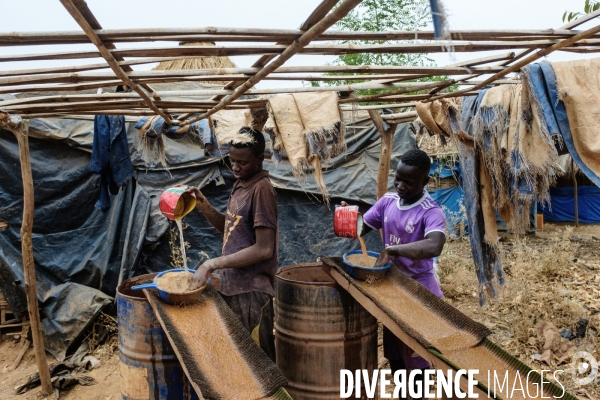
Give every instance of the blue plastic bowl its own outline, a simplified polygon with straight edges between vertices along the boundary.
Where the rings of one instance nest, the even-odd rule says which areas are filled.
[[[381,267],[365,267],[354,264],[348,262],[347,257],[354,254],[362,254],[362,250],[354,250],[346,253],[342,256],[344,269],[349,275],[358,280],[365,281],[367,277],[372,276],[377,278],[381,278],[385,275],[392,264],[391,260],[389,263]],[[379,257],[379,253],[370,251],[366,252],[370,256],[377,258]]]
[[[182,272],[186,270],[182,268],[178,268],[176,269],[172,269],[160,272],[154,278],[152,282],[131,287],[132,290],[153,289],[157,289],[159,295],[162,300],[169,304],[178,305],[183,305],[195,302],[207,286],[206,284],[203,286],[192,291],[183,293],[171,293],[160,289],[156,283],[156,279],[169,272]],[[195,273],[195,270],[189,269],[192,274]],[[210,277],[207,282],[207,284],[210,280]]]

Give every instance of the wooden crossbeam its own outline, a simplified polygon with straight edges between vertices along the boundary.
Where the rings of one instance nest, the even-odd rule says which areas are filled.
[[[128,29],[101,29],[91,24],[99,38],[105,43],[141,42],[152,41],[190,41],[212,41],[216,42],[229,41],[235,42],[252,41],[286,42],[287,44],[302,35],[305,30],[311,27],[310,23],[303,29],[226,28],[222,27],[174,28]],[[571,29],[600,15],[598,11],[586,15],[558,29],[526,30],[453,30],[449,32],[451,40],[513,40],[537,38],[542,39],[564,39],[582,32]],[[89,39],[84,32],[74,31],[48,31],[44,32],[0,32],[0,46],[58,45],[89,43]],[[416,38],[420,40],[435,40],[434,31],[338,31],[332,30],[315,37],[312,41],[393,41],[412,40]],[[327,13],[316,15],[316,22]],[[330,8],[323,7],[327,12]]]
[[[343,111],[348,111],[369,110],[374,110],[392,108],[406,108],[415,107],[416,103],[414,102],[407,102],[405,103],[396,103],[380,105],[356,106],[342,106],[339,108]]]
[[[85,20],[90,26],[94,31],[97,30],[102,29],[102,27],[89,8],[84,0],[73,0],[73,3],[79,11]],[[111,41],[102,41],[106,49],[111,50],[117,49]],[[121,67],[125,73],[132,71],[132,68],[128,65]],[[141,85],[144,89],[150,92],[153,92],[152,88],[146,85]],[[117,55],[115,59],[117,62],[125,60]]]
[[[461,90],[455,92],[447,93],[430,98],[428,101],[432,101],[438,99],[448,97],[459,97],[467,91],[479,90],[486,85],[491,83],[500,78],[534,61],[549,54],[554,51],[562,49],[599,32],[600,32],[600,25],[598,25],[570,38],[566,39],[551,46],[538,51],[533,54],[506,68],[502,71],[495,74],[491,77],[476,85],[472,88]]]
[[[135,82],[130,79],[118,63],[111,52],[97,35],[88,21],[81,12],[79,8],[73,3],[73,0],[60,0],[63,5],[88,36],[90,40],[97,48],[102,57],[104,58],[114,72],[126,85],[139,94],[149,108],[159,115],[164,118],[167,123],[172,123],[170,116],[169,116],[155,106],[150,98]]]
[[[311,39],[320,34],[330,27],[342,18],[363,0],[345,0],[339,4],[334,10],[323,18],[299,38],[292,43],[282,54],[245,82],[229,97],[222,100],[218,105],[214,107],[206,113],[187,121],[188,124],[210,116],[241,96],[264,77],[275,70],[310,43]]]
[[[582,17],[576,20],[566,24],[562,26],[556,30],[557,32],[564,31],[571,31],[576,34],[583,33],[580,31],[576,31],[570,30],[574,27],[578,26],[583,23],[587,21],[600,15],[600,10]],[[517,54],[510,60],[504,60],[496,64],[498,66],[502,66],[506,67],[512,63],[516,62],[529,54],[535,50],[533,49],[527,49],[523,50]],[[474,74],[472,77],[464,79],[463,81],[481,76],[481,74]],[[562,48],[563,51],[569,51],[569,49]],[[588,36],[593,37],[594,35]]]
[[[471,68],[458,66],[454,67],[390,66],[332,66],[325,66],[281,67],[264,79],[289,80],[342,80],[378,78],[393,79],[399,79],[411,74],[425,75],[466,75],[476,73],[491,73],[500,71],[504,68],[498,66],[492,67],[488,66],[476,67]],[[212,69],[134,71],[127,74],[130,79],[141,80],[176,78],[196,78],[206,80],[216,80],[247,79],[243,74],[250,75],[259,72],[261,68],[210,68]],[[70,73],[42,74],[6,77],[0,77],[0,85],[63,83],[76,83],[90,81],[113,80],[119,77],[113,72],[89,72],[85,73]],[[398,76],[386,77],[385,75],[379,76],[360,75],[324,76],[289,75],[299,73],[370,73],[403,74]]]
[[[315,10],[314,10],[300,27],[299,30],[295,36],[283,41],[278,41],[277,44],[282,44],[287,45],[291,44],[293,40],[300,38],[305,32],[307,30],[311,28],[326,16],[329,11],[334,7],[337,2],[336,0],[323,0]],[[263,55],[251,66],[255,68],[262,68],[276,56],[273,55]],[[240,86],[243,82],[236,81],[232,81],[224,88],[229,89],[234,89]],[[215,96],[214,100],[222,100],[223,96]]]
[[[576,27],[582,24],[600,16],[600,10],[597,10],[597,11],[584,15],[579,18],[564,25],[559,29],[563,30],[571,30]],[[582,32],[578,32],[576,33],[580,33]]]
[[[189,46],[119,49],[110,50],[103,47],[101,51],[73,51],[8,55],[0,56],[0,62],[17,61],[32,61],[62,59],[80,59],[106,57],[110,53],[110,58],[121,57],[151,57],[184,56],[192,57],[205,56],[236,56],[275,55],[282,54],[289,46],[276,44],[273,45],[217,46]],[[301,49],[297,49],[297,53],[312,55],[333,55],[371,53],[375,54],[384,53],[405,53],[409,54],[428,53],[444,53],[449,51],[447,42],[424,42],[416,43],[370,44],[366,45],[352,44],[329,44],[307,45]],[[556,44],[561,39],[553,39],[549,40],[511,41],[483,41],[453,42],[451,51],[456,52],[465,52],[541,48]],[[569,49],[575,49],[579,46],[594,47],[600,47],[600,39],[570,41]]]
[[[70,73],[84,71],[104,69],[108,69],[111,67],[105,62],[101,63],[79,65],[59,67],[43,68],[30,69],[8,70],[0,71],[0,77],[5,76],[19,76],[40,74],[63,73]],[[176,56],[172,57],[157,57],[143,58],[131,60],[117,61],[117,62],[123,69],[125,71],[130,68],[131,65],[139,65],[179,59],[190,58],[186,56]]]

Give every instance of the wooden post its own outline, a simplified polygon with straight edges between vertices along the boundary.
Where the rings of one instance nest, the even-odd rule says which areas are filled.
[[[44,347],[38,304],[32,244],[32,233],[34,206],[34,191],[28,141],[28,131],[29,125],[27,121],[21,121],[19,125],[15,127],[7,126],[15,135],[18,142],[23,185],[24,197],[23,217],[21,229],[21,238],[24,275],[25,280],[24,285],[28,306],[28,310],[32,332],[36,361],[42,385],[42,394],[47,395],[53,393],[52,385]]]
[[[397,124],[390,124],[387,130],[384,129],[383,120],[381,116],[377,110],[368,110],[370,116],[381,136],[381,151],[378,165],[377,182],[377,199],[380,199],[388,190],[388,182],[391,157],[393,137]]]
[[[578,187],[576,175],[576,166],[574,162],[573,158],[571,158],[572,173],[572,177],[574,190],[574,206],[575,226],[579,228],[578,211]]]

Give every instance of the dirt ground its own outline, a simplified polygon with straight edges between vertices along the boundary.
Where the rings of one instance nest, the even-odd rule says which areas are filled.
[[[563,374],[558,374],[559,379],[572,394],[592,400],[600,398],[600,386],[596,383],[576,388],[571,377],[572,370],[568,364],[557,365],[559,356],[549,359],[551,365],[533,359],[543,353],[545,340],[537,336],[536,327],[540,321],[550,321],[559,329],[574,329],[581,317],[589,320],[585,337],[572,340],[578,351],[590,352],[597,360],[600,355],[600,225],[581,225],[577,228],[563,224],[548,224],[534,236],[530,235],[517,240],[511,236],[503,235],[501,245],[501,257],[506,277],[506,284],[500,289],[498,298],[490,300],[484,307],[480,307],[477,292],[477,281],[472,261],[469,240],[457,240],[449,243],[439,261],[439,272],[446,301],[473,319],[484,324],[493,331],[491,339],[532,368],[538,370],[565,370]]]
[[[506,284],[499,291],[499,297],[490,301],[483,307],[479,306],[477,294],[477,281],[472,261],[468,240],[457,239],[448,243],[439,261],[439,272],[446,300],[471,318],[488,326],[493,332],[491,339],[534,369],[565,370],[561,382],[567,382],[567,389],[580,398],[592,400],[600,399],[600,386],[595,382],[580,389],[569,383],[570,370],[568,365],[556,365],[557,357],[550,360],[550,366],[531,357],[543,353],[544,340],[537,336],[536,327],[540,320],[552,322],[559,329],[573,329],[581,317],[589,320],[585,337],[572,340],[578,349],[591,353],[596,359],[600,358],[600,225],[583,225],[578,228],[559,224],[547,224],[536,236],[528,236],[517,240],[504,234],[501,246],[502,258],[506,276]],[[69,391],[61,391],[60,399],[120,400],[118,353],[114,336],[111,341],[101,346],[92,354],[101,361],[100,366],[87,374],[97,379],[98,384],[91,386],[75,386]],[[33,350],[29,349],[17,370],[0,374],[0,399],[15,400],[43,399],[39,387],[21,395],[14,395],[14,387],[25,382],[36,370]],[[19,344],[9,339],[0,344],[0,371],[13,362],[19,350]],[[380,367],[387,367],[380,351]],[[48,400],[56,398],[53,394]]]
[[[100,360],[100,365],[94,369],[86,373],[97,381],[97,385],[87,386],[74,385],[70,390],[61,390],[59,398],[67,400],[116,400],[121,399],[118,355],[116,337],[115,335],[106,343],[98,347],[91,355]],[[14,371],[6,373],[2,370],[7,366],[12,364],[20,349],[19,343],[9,339],[0,344],[0,392],[0,399],[13,400],[56,400],[55,394],[45,397],[41,395],[40,386],[21,395],[15,394],[15,387],[25,383],[30,375],[38,371],[32,346],[26,353],[18,368]],[[47,354],[49,364],[57,361]]]

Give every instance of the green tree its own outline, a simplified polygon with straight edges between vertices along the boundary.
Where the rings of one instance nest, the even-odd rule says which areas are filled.
[[[344,31],[399,31],[404,30],[415,31],[426,27],[431,20],[428,0],[365,0],[336,24],[335,28]],[[332,64],[341,65],[414,65],[420,66],[430,65],[434,62],[423,54],[397,54],[386,53],[384,54],[348,54],[338,56]],[[357,44],[387,44],[402,43],[407,41],[347,41],[342,43]]]
[[[427,27],[431,20],[428,0],[362,0],[364,1],[335,25],[335,29],[343,31],[417,31]],[[336,65],[367,65],[418,66],[431,66],[435,63],[425,54],[387,53],[340,54],[331,64]],[[366,45],[373,44],[393,44],[406,43],[411,41],[376,40],[378,41],[361,40],[363,41],[345,41],[341,43]],[[343,79],[344,73],[333,73],[325,75],[334,76],[340,76],[340,80],[323,82],[326,85],[333,85],[354,84],[365,81],[347,81]],[[378,89],[374,90],[356,90],[357,95],[370,95],[388,91],[385,89]],[[413,81],[432,81],[447,80],[445,76],[416,79]],[[319,86],[319,82],[310,82],[314,86]]]
[[[578,18],[583,15],[591,13],[600,9],[600,1],[594,1],[586,0],[584,4],[584,13],[579,12],[575,12],[565,11],[562,17],[562,21],[567,23],[572,21]]]

